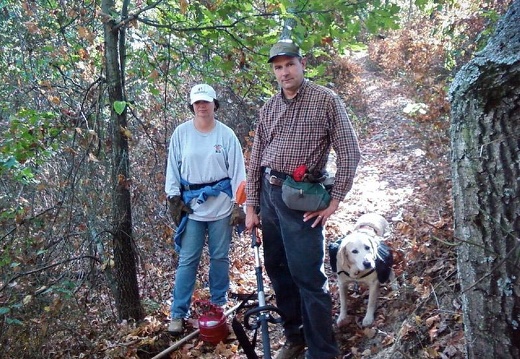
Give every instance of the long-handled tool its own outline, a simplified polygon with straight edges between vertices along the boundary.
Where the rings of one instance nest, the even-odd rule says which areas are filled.
[[[168,354],[182,346],[185,343],[194,338],[198,336],[200,332],[200,329],[196,329],[196,330],[172,344],[171,346],[154,356],[152,359],[157,359],[165,357]],[[237,304],[223,313],[226,317],[230,315],[236,311],[241,305],[242,304]]]
[[[266,299],[264,289],[262,271],[259,248],[261,241],[257,235],[257,230],[255,227],[252,232],[252,241],[251,246],[255,249],[254,253],[255,257],[255,269],[257,285],[257,294],[258,306],[250,309],[245,312],[243,322],[246,329],[255,331],[254,334],[253,345],[249,342],[237,320],[233,320],[233,328],[238,339],[244,350],[248,359],[257,359],[258,357],[254,351],[254,343],[256,343],[256,334],[259,327],[261,329],[263,350],[263,359],[271,359],[271,352],[268,323],[278,324],[283,322],[283,313],[277,307],[266,304]]]

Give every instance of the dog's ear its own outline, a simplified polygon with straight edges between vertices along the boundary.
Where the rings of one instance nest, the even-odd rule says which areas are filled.
[[[339,248],[339,250],[337,256],[337,266],[338,270],[342,269],[345,270],[349,270],[351,266],[351,265],[355,263],[349,258],[351,258],[348,247],[344,245]]]
[[[378,247],[379,247],[383,240],[383,238],[379,236],[373,236],[375,237],[370,237],[370,241],[373,243],[374,249],[376,252]]]
[[[346,247],[345,254],[346,262],[346,266],[349,268],[357,263],[352,252],[353,249],[349,248],[347,249]]]
[[[346,251],[346,247],[347,246],[343,245],[339,247],[337,254],[337,270],[339,270],[345,268],[346,264],[346,259],[347,255]]]
[[[391,248],[384,243],[380,243],[378,250],[376,261],[376,270],[378,277],[379,282],[382,283],[386,282],[389,278],[392,270],[393,260],[393,256]]]

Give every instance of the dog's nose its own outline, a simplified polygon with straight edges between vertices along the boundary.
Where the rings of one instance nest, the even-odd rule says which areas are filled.
[[[364,261],[363,264],[363,266],[367,269],[371,268],[372,266],[371,262],[367,261]]]

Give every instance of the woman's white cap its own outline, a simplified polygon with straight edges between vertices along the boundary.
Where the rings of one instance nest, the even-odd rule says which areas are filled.
[[[199,84],[194,86],[191,90],[190,95],[190,103],[192,106],[195,102],[200,101],[212,102],[217,99],[216,98],[216,93],[214,89],[210,86],[206,84]]]

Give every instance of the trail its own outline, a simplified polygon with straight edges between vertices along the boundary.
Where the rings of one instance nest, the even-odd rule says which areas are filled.
[[[428,123],[419,123],[402,111],[414,102],[406,88],[394,79],[390,79],[371,65],[366,54],[356,57],[356,62],[363,67],[360,79],[366,106],[366,112],[357,115],[362,121],[357,124],[362,157],[352,189],[326,228],[327,237],[329,241],[350,231],[358,217],[363,213],[374,212],[382,214],[391,224],[391,235],[388,241],[394,251],[395,267],[401,290],[394,292],[385,287],[382,291],[375,322],[370,328],[361,328],[360,323],[365,311],[369,288],[353,288],[349,305],[352,316],[351,325],[335,332],[345,358],[393,358],[420,357],[417,351],[424,347],[430,347],[429,356],[438,357],[440,352],[449,358],[462,358],[462,326],[456,323],[459,314],[439,315],[439,311],[457,313],[456,274],[455,256],[452,248],[444,246],[437,238],[451,241],[452,213],[450,194],[449,161],[449,142],[445,130],[441,130]],[[339,312],[339,297],[332,278],[331,289],[335,305],[334,314]]]

